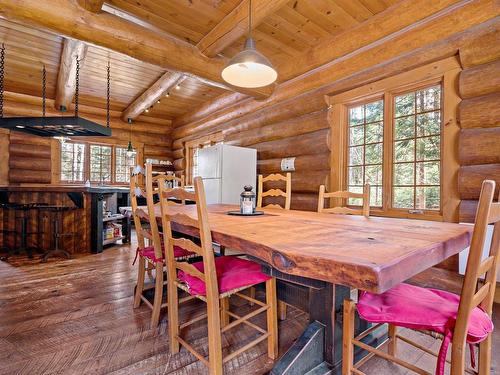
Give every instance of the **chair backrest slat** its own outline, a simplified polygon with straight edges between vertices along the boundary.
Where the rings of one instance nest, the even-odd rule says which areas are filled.
[[[500,221],[500,202],[498,203],[493,203],[491,207],[490,212],[488,219],[488,222],[489,224],[494,223]]]
[[[258,176],[258,188],[257,207],[262,208],[262,207],[273,208],[283,208],[289,210],[291,205],[291,173],[286,173],[286,175],[282,175],[276,173],[265,176],[261,175]],[[283,207],[278,204],[269,204],[263,207],[263,198],[267,196],[274,197],[285,197],[285,203]],[[272,188],[264,192],[264,182],[274,182],[285,181],[285,190],[277,188]]]
[[[369,218],[370,210],[370,184],[365,184],[363,188],[363,193],[356,193],[348,191],[339,191],[326,193],[325,185],[321,185],[319,191],[317,212],[322,213],[328,213],[352,215],[362,215]],[[331,198],[335,198],[345,200],[347,204],[347,199],[351,198],[356,199],[362,199],[362,206],[359,210],[358,208],[346,207],[346,204],[340,206],[329,208],[324,208],[324,200]]]
[[[196,198],[194,193],[186,191],[184,188],[174,188],[167,190],[163,190],[161,194],[162,198],[166,199],[170,199],[175,198],[184,201],[186,200],[190,200],[195,201]]]
[[[166,218],[170,221],[172,222],[172,221],[182,225],[193,227],[199,229],[199,221],[194,219],[191,217],[185,214],[181,213],[177,213],[173,214],[165,214]]]
[[[175,265],[176,269],[179,269],[185,272],[202,280],[205,281],[205,275],[196,268],[193,265],[186,262],[175,262]]]
[[[174,238],[170,237],[169,239],[175,247],[176,246],[180,247],[186,250],[197,254],[201,256],[203,256],[203,252],[201,247],[196,244],[192,241],[188,239],[184,238]]]
[[[457,350],[465,352],[466,339],[468,330],[469,319],[473,309],[479,306],[491,317],[500,252],[500,219],[496,214],[496,207],[493,211],[491,208],[497,206],[497,203],[493,204],[495,188],[495,181],[485,180],[482,185],[471,242],[467,264],[462,288],[452,344],[452,350]],[[490,245],[488,257],[484,261],[482,260],[488,225],[494,223],[492,240]],[[485,275],[483,285],[480,281],[480,276]],[[478,290],[478,285],[482,285]]]

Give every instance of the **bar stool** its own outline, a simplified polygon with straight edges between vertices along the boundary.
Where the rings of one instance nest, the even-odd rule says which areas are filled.
[[[54,243],[54,247],[52,249],[48,250],[43,253],[41,261],[46,262],[49,257],[56,256],[63,256],[70,260],[71,254],[67,251],[59,247],[59,241],[61,237],[68,236],[73,236],[75,232],[70,232],[62,233],[60,227],[62,220],[62,213],[65,212],[71,211],[76,209],[76,207],[62,206],[45,206],[40,208],[41,210],[46,212],[46,213],[51,219],[52,239]]]
[[[8,253],[0,259],[5,262],[8,258],[16,253],[26,252],[29,258],[32,259],[33,257],[33,251],[42,252],[42,250],[37,246],[28,246],[28,237],[32,235],[39,235],[38,229],[37,231],[32,231],[29,227],[30,211],[40,208],[40,204],[35,203],[23,204],[19,204],[13,203],[11,207],[16,212],[15,221],[20,221],[20,232],[16,230],[13,231],[9,230],[6,231],[20,234],[20,242],[21,242],[19,247],[15,246],[13,249],[9,249]]]
[[[6,236],[12,234],[16,233],[16,230],[12,230],[4,228],[7,221],[5,217],[6,212],[7,214],[7,219],[9,216],[7,211],[14,210],[17,206],[18,208],[18,204],[12,203],[0,203],[0,208],[3,212],[4,213],[1,234],[2,232],[3,238],[2,246],[0,246],[0,251],[9,254],[13,251],[12,250],[9,246],[7,246]],[[4,260],[4,257],[0,258],[0,259]]]

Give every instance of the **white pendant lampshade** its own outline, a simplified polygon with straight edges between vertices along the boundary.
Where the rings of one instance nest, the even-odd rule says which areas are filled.
[[[251,38],[247,38],[245,45],[245,49],[233,57],[222,71],[221,75],[224,80],[231,85],[238,87],[249,88],[255,88],[267,86],[275,82],[278,75],[271,63],[267,58],[256,50],[254,40]]]
[[[233,86],[245,88],[257,88],[266,86],[275,82],[278,76],[277,72],[269,60],[263,55],[256,50],[255,42],[252,38],[251,32],[252,30],[252,2],[249,0],[249,10],[248,37],[247,37],[244,50],[240,52],[232,58],[221,72],[222,79],[229,84]]]

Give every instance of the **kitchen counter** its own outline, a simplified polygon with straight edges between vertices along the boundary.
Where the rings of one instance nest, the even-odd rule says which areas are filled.
[[[63,213],[62,222],[62,232],[69,234],[61,238],[61,247],[71,253],[91,252],[95,253],[102,252],[104,245],[113,243],[119,240],[126,242],[130,240],[130,219],[126,217],[119,219],[104,219],[104,210],[109,211],[113,214],[118,213],[118,207],[129,206],[129,186],[97,185],[89,186],[73,184],[22,184],[20,185],[0,185],[0,203],[34,203],[70,207],[74,209]],[[33,244],[40,244],[41,249],[47,249],[52,246],[51,242],[52,228],[48,219],[35,210],[29,211],[31,231],[40,233],[29,237],[29,241]],[[19,225],[15,210],[2,209],[0,213],[0,229],[7,229],[12,234],[0,236],[0,246],[16,247],[16,233]],[[119,222],[122,226],[123,236],[115,239],[106,239],[103,235],[103,230],[110,225],[110,221]],[[107,202],[105,208],[103,202]]]

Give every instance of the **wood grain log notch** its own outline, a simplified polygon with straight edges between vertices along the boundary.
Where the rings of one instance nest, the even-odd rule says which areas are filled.
[[[500,127],[493,128],[463,129],[460,134],[458,151],[459,153],[460,164],[464,166],[466,165],[491,164],[500,163]]]
[[[459,116],[458,116],[461,128],[476,128],[495,127],[500,126],[500,93],[495,93],[493,94],[485,95],[464,100],[460,103],[458,111],[459,111]]]
[[[483,164],[485,165],[463,166],[461,167],[459,173],[459,188],[460,198],[466,200],[478,200],[479,198],[482,183],[485,179],[496,181],[497,184],[495,196],[497,197],[500,186],[500,164]]]

